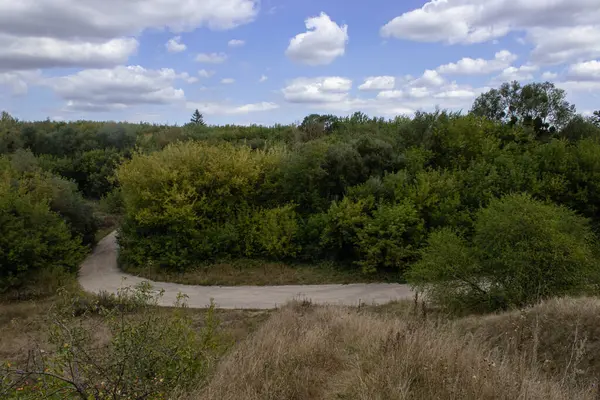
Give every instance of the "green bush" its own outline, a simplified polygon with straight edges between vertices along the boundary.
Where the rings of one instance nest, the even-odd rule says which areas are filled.
[[[151,288],[142,287],[130,290],[126,296],[119,295],[97,300],[91,310],[79,313],[80,299],[74,299],[66,292],[61,306],[49,315],[49,344],[42,350],[39,345],[30,350],[30,362],[20,369],[7,363],[0,368],[0,397],[10,399],[69,399],[73,398],[90,399],[169,399],[175,390],[184,392],[203,384],[213,370],[217,360],[227,348],[228,344],[220,333],[214,306],[211,304],[205,315],[202,328],[198,328],[186,312],[184,298],[179,298],[173,311],[165,314],[155,308],[160,295],[151,293]],[[98,336],[99,329],[107,337],[99,343]]]
[[[299,229],[295,206],[290,204],[282,207],[262,211],[259,215],[258,225],[256,232],[258,244],[268,256],[278,259],[293,257],[299,252],[300,248],[297,242],[297,237]]]
[[[198,142],[172,144],[162,151],[147,155],[138,154],[120,167],[117,173],[125,207],[124,221],[119,237],[123,250],[121,256],[124,262],[136,265],[157,264],[162,267],[183,269],[199,260],[224,255],[241,255],[243,248],[238,240],[243,234],[237,229],[236,221],[256,208],[260,187],[268,173],[279,162],[282,153],[278,148],[265,151],[252,150],[245,146],[236,146],[225,143],[214,145]]]
[[[468,243],[448,230],[444,230],[430,237],[428,247],[423,251],[422,258],[409,273],[409,280],[419,288],[424,289],[433,300],[443,305],[467,304],[480,309],[492,309],[523,306],[551,296],[571,295],[585,292],[598,283],[599,269],[595,251],[595,237],[590,228],[588,221],[567,208],[534,200],[529,195],[519,194],[493,200],[488,207],[481,209],[477,214],[472,242]]]
[[[373,213],[373,218],[366,222],[363,229],[359,230],[357,234],[356,247],[360,257],[358,262],[364,273],[372,273],[381,268],[393,268],[397,270],[404,269],[409,262],[414,260],[425,234],[424,224],[413,204],[407,202],[395,205],[380,205]]]
[[[46,200],[37,198],[20,187],[15,187],[9,174],[5,171],[0,171],[0,218],[0,292],[21,287],[43,271],[58,269],[71,273],[75,273],[84,253],[80,238],[73,238],[66,222],[56,213],[51,211]]]

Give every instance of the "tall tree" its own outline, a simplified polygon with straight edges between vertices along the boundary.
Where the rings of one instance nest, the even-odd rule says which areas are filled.
[[[471,110],[473,114],[515,125],[519,123],[533,126],[536,132],[540,135],[547,133],[552,133],[565,127],[575,114],[575,106],[566,101],[566,92],[558,88],[551,82],[533,83],[522,86],[517,80],[510,83],[503,83],[499,89],[493,89],[480,95],[475,101]]]
[[[598,111],[594,111],[591,117],[589,118],[590,122],[600,128],[600,110],[596,110]]]
[[[206,125],[204,121],[203,115],[200,113],[198,109],[196,109],[192,116],[190,120],[190,122],[196,125],[204,126]]]

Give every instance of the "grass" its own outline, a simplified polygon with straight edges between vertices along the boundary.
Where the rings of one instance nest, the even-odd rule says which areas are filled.
[[[292,265],[278,262],[256,260],[241,259],[228,262],[222,262],[200,267],[184,272],[177,272],[153,268],[143,268],[127,266],[122,266],[124,271],[155,281],[194,285],[215,286],[229,286],[252,285],[262,286],[269,285],[331,284],[371,283],[378,282],[403,282],[401,273],[383,272],[368,275],[362,274],[355,269],[344,268],[331,264],[324,263],[315,265],[301,264]]]
[[[460,399],[468,400],[493,399],[598,399],[599,393],[597,388],[599,361],[596,350],[600,343],[600,299],[555,299],[526,311],[454,320],[433,314],[425,317],[408,303],[398,303],[380,308],[315,307],[305,304],[295,304],[277,312],[245,341],[240,343],[224,358],[210,383],[180,399],[258,400],[279,399]]]

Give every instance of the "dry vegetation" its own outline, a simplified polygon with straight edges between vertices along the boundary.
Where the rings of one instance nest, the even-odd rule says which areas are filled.
[[[368,275],[357,273],[355,269],[344,269],[332,263],[322,263],[314,265],[304,264],[290,264],[265,260],[239,259],[211,264],[181,272],[166,269],[156,268],[123,266],[123,271],[158,282],[171,282],[183,284],[209,286],[272,285],[329,284],[342,284],[380,282],[403,282],[400,272],[380,272]]]
[[[416,316],[404,305],[388,306],[380,310],[331,307],[314,307],[304,304],[294,304],[276,313],[247,340],[239,344],[221,363],[209,385],[183,397],[192,399],[418,399],[598,399],[596,384],[600,363],[597,358],[600,300],[587,298],[553,300],[525,311],[450,321],[440,316]]]

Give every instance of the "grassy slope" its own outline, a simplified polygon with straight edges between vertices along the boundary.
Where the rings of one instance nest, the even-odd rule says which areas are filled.
[[[275,314],[247,340],[241,343],[224,359],[211,383],[206,387],[187,395],[184,399],[261,399],[474,399],[598,399],[597,381],[600,364],[597,351],[600,341],[600,299],[565,299],[551,301],[523,313],[516,312],[450,321],[439,316],[415,317],[405,305],[388,306],[378,310],[331,307],[312,307],[300,304],[288,307]]]

